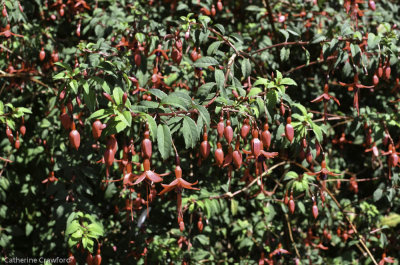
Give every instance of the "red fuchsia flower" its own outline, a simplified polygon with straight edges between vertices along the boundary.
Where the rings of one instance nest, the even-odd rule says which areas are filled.
[[[186,188],[184,189],[200,190],[197,188],[191,187],[199,182],[197,181],[194,183],[190,183],[186,181],[182,178],[182,170],[178,162],[175,169],[175,175],[176,179],[169,184],[160,184],[162,185],[164,189],[158,194],[161,195],[174,189],[177,193],[177,204],[178,218],[178,222],[181,232],[183,232],[185,227],[184,225],[182,207],[182,189]]]
[[[11,36],[22,37],[22,38],[25,36],[18,34],[12,33],[10,29],[10,24],[7,24],[5,28],[4,27],[4,31],[0,32],[0,36],[6,36],[4,37],[9,38]]]
[[[313,100],[311,101],[312,103],[316,102],[320,102],[323,101],[324,103],[324,114],[325,122],[327,119],[327,101],[328,103],[331,99],[334,100],[340,107],[340,103],[338,99],[333,96],[329,94],[329,88],[328,84],[325,84],[324,87],[324,93]]]
[[[354,89],[354,98],[353,103],[354,109],[355,107],[359,116],[359,103],[358,105],[359,89],[362,88],[374,88],[374,86],[367,86],[360,84],[359,83],[358,73],[357,72],[354,76],[354,82],[349,84],[343,83],[344,82],[340,82],[338,83],[342,86],[348,87],[348,91],[353,91]]]
[[[384,265],[386,263],[395,263],[395,259],[392,257],[386,257],[386,253],[383,253],[382,255],[382,259],[380,260],[379,265]]]
[[[269,255],[270,257],[271,258],[276,255],[286,254],[290,254],[290,252],[282,248],[282,244],[280,242],[278,245],[278,248],[276,249]]]
[[[365,150],[365,152],[372,152],[372,154],[374,157],[378,157],[379,155],[379,151],[375,143],[374,143],[372,147],[368,149]]]
[[[162,176],[165,176],[170,174],[170,172],[161,174],[158,174],[153,171],[150,170],[150,161],[147,157],[143,162],[144,171],[143,172],[141,175],[137,175],[131,174],[133,175],[135,180],[137,180],[132,184],[135,185],[136,185],[140,183],[144,180],[146,179],[152,183],[155,183],[163,181]]]
[[[321,163],[321,170],[317,172],[306,172],[307,175],[315,175],[317,176],[317,180],[326,180],[328,175],[333,176],[339,176],[343,174],[332,173],[334,172],[329,171],[326,167],[326,163],[325,158]]]
[[[185,188],[186,189],[199,190],[199,188],[195,188],[191,186],[198,184],[197,183],[199,182],[197,181],[194,183],[190,183],[186,181],[182,178],[182,170],[180,166],[178,164],[175,169],[175,173],[176,179],[169,184],[160,184],[162,185],[164,189],[158,194],[161,195],[165,193],[175,189],[178,191],[180,191]]]
[[[391,168],[397,166],[399,161],[398,153],[393,145],[394,144],[389,144],[388,151],[386,152],[381,151],[382,155],[389,155],[388,161],[389,171],[389,179],[391,179]]]

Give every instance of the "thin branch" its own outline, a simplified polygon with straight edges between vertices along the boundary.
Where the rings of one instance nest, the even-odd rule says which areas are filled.
[[[324,189],[332,199],[338,207],[341,212],[342,212],[346,219],[346,220],[349,224],[357,236],[360,243],[364,248],[368,255],[371,259],[375,265],[378,265],[377,261],[376,261],[371,252],[364,241],[363,237],[359,234],[356,228],[352,222],[346,214],[345,214],[343,209],[340,204],[332,193],[325,187]]]

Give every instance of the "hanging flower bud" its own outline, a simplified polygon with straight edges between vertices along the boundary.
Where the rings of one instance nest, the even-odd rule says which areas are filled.
[[[239,137],[238,135],[235,147],[235,149],[232,154],[233,163],[236,169],[239,169],[241,167],[242,161],[242,152],[241,154],[239,147],[240,149],[240,142]]]
[[[224,122],[224,118],[222,117],[220,117],[220,120],[218,124],[217,125],[217,129],[218,137],[221,138],[222,138],[224,131],[225,127]]]
[[[321,147],[318,141],[317,140],[315,145],[316,151],[316,157],[318,157],[320,155],[321,151]]]
[[[223,165],[224,159],[224,154],[221,143],[219,141],[217,144],[217,149],[215,151],[215,156],[216,164],[221,167]]]
[[[100,246],[100,245],[99,243],[96,256],[93,259],[93,263],[91,264],[96,265],[100,265],[102,260]]]
[[[251,151],[254,157],[256,158],[260,155],[262,148],[262,144],[258,137],[258,130],[254,128],[252,132],[253,139],[251,141]]]
[[[282,100],[281,99],[280,106],[280,112],[281,116],[284,116],[285,112],[285,108]]]
[[[92,134],[95,140],[99,139],[101,136],[102,131],[105,127],[106,125],[101,123],[101,121],[97,120],[94,123],[93,121],[92,128]]]
[[[203,141],[200,146],[200,153],[203,159],[205,159],[209,156],[211,147],[208,141],[208,136],[206,132],[204,132],[203,137]]]
[[[294,135],[294,130],[292,125],[291,124],[291,118],[290,115],[287,119],[287,123],[285,127],[285,135],[287,139],[291,142],[293,141]]]
[[[107,149],[104,154],[104,160],[107,167],[113,166],[112,165],[113,163],[115,158],[115,154],[113,150],[114,149]]]
[[[211,11],[211,15],[214,16],[216,15],[216,10],[215,5],[212,5]]]
[[[292,214],[294,213],[295,209],[295,203],[293,199],[293,194],[290,195],[289,205],[289,209]]]
[[[312,154],[310,150],[311,149],[308,149],[306,155],[306,159],[309,164],[311,164],[313,159]]]
[[[14,142],[14,137],[12,132],[10,128],[8,127],[10,126],[6,126],[6,135],[8,138],[10,143],[13,144]]]
[[[223,9],[223,5],[221,1],[222,0],[218,0],[217,5],[217,7],[218,11],[222,11]]]
[[[46,54],[44,50],[44,48],[42,48],[39,54],[39,58],[41,62],[42,61],[45,59]]]
[[[24,124],[23,123],[20,127],[20,129],[19,129],[22,136],[24,136],[26,132],[26,128]]]
[[[318,208],[316,204],[316,203],[315,201],[312,208],[312,212],[315,219],[317,219],[318,215]]]
[[[264,147],[268,150],[270,146],[271,142],[271,133],[269,131],[269,127],[268,123],[265,123],[263,129],[261,136],[261,140],[263,144]]]
[[[144,134],[144,139],[142,140],[141,147],[142,154],[143,158],[151,158],[152,154],[152,143],[150,139],[150,134],[148,130],[146,130]]]
[[[202,217],[199,217],[199,219],[197,225],[198,229],[200,233],[203,231],[203,226]]]
[[[240,134],[243,140],[244,139],[245,139],[249,133],[250,131],[250,129],[249,120],[246,118],[243,123],[245,123],[242,126]]]
[[[17,132],[15,144],[15,148],[18,150],[20,147],[19,133]]]
[[[80,145],[80,135],[78,131],[77,131],[75,127],[75,123],[72,122],[71,131],[69,134],[69,139],[72,146],[73,146],[77,151]]]
[[[226,122],[226,127],[224,129],[224,134],[226,141],[227,139],[227,141],[229,145],[232,141],[233,137],[233,130],[231,126],[231,121],[228,119]]]
[[[390,79],[391,72],[391,68],[389,64],[385,69],[385,79],[388,79],[386,80]]]
[[[379,82],[379,78],[376,73],[375,75],[374,73],[373,78],[373,85],[376,86],[377,86]]]
[[[377,10],[376,9],[376,6],[375,1],[371,0],[369,0],[368,3],[369,8],[373,11]]]
[[[87,265],[93,265],[93,257],[91,253],[88,253],[86,260]]]
[[[6,8],[5,4],[3,4],[3,8],[2,13],[3,17],[8,17],[7,9]]]

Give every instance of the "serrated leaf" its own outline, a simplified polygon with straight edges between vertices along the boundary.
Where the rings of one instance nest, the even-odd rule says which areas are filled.
[[[287,61],[289,59],[290,53],[290,49],[288,48],[282,47],[280,53],[280,57],[282,62]]]
[[[91,223],[91,224],[87,226],[87,230],[88,229],[90,233],[95,234],[99,236],[103,236],[104,234],[104,230],[102,226],[97,223]]]
[[[235,216],[237,214],[238,206],[239,202],[234,199],[232,197],[230,206],[232,215]]]
[[[256,81],[257,82],[254,82],[253,86],[257,86],[261,84],[265,86],[265,87],[269,87],[268,86],[270,82],[268,79],[263,78],[259,77]]]
[[[182,131],[183,134],[186,147],[187,148],[193,148],[196,146],[198,138],[198,132],[196,123],[190,118],[186,116],[185,116],[183,120],[183,124]]]
[[[76,220],[73,221],[67,225],[65,233],[65,235],[69,235],[74,233],[81,227],[78,221]]]
[[[220,63],[215,59],[211,57],[205,56],[207,57],[202,57],[196,61],[193,65],[194,67],[203,68],[207,68],[208,66],[217,65]]]
[[[313,131],[315,134],[318,141],[319,142],[321,143],[323,139],[323,136],[322,131],[320,127],[314,123],[312,123],[312,127]]]
[[[69,71],[70,72],[72,72],[72,68],[67,64],[62,62],[55,62],[54,64],[59,66]]]
[[[210,124],[211,120],[210,115],[208,111],[204,106],[200,105],[194,105],[194,108],[197,109],[200,115],[204,121],[208,129],[209,127],[210,129]]]
[[[289,78],[283,78],[280,82],[281,85],[290,85],[297,86],[297,84],[293,79]]]
[[[207,50],[207,55],[213,55],[211,54],[215,53],[216,49],[217,51],[219,47],[222,42],[223,41],[216,41],[214,42],[210,45],[209,46]]]
[[[251,67],[250,60],[247,58],[243,60],[241,66],[242,73],[244,78],[247,78],[251,73]]]
[[[169,105],[174,106],[180,108],[184,109],[182,110],[187,110],[186,105],[187,105],[185,101],[181,98],[173,95],[169,95],[162,100],[161,99],[160,105]]]
[[[256,87],[252,87],[247,96],[250,97],[254,96],[262,92],[262,90],[260,88]]]
[[[311,42],[312,44],[319,43],[325,40],[326,38],[327,37],[323,35],[319,35],[317,34],[312,40]]]
[[[166,94],[166,93],[158,89],[149,89],[148,92],[153,95],[160,99],[161,100],[162,100],[169,95]]]
[[[378,188],[378,190],[377,188],[373,194],[373,197],[374,201],[378,201],[382,198],[383,192],[384,191],[380,188]]]
[[[279,29],[279,32],[283,34],[285,38],[285,41],[286,43],[289,38],[289,32],[287,32],[287,31],[283,29]]]
[[[224,88],[225,78],[223,71],[219,69],[216,69],[215,72],[215,79],[218,89],[220,89],[220,90]]]
[[[172,137],[168,126],[164,124],[160,124],[158,125],[157,134],[157,145],[163,160],[167,159],[169,156],[171,152],[172,146]]]
[[[198,95],[207,96],[212,88],[217,84],[213,82],[208,82],[210,83],[206,83],[202,85],[202,86],[198,88],[197,93]]]
[[[75,95],[76,94],[78,93],[78,84],[77,80],[74,79],[69,82],[69,86]]]
[[[142,113],[142,114],[145,118],[148,124],[149,124],[149,128],[152,139],[154,142],[157,138],[157,125],[153,117],[146,113]]]

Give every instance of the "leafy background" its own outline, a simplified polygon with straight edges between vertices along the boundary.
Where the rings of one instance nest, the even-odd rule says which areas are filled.
[[[394,1],[378,0],[374,11],[367,1],[358,3],[347,1],[222,1],[222,11],[217,1],[4,1],[3,6],[0,65],[0,121],[5,132],[7,123],[15,135],[25,118],[26,134],[18,136],[22,145],[18,150],[3,133],[0,139],[0,156],[14,162],[0,161],[0,242],[2,257],[50,257],[74,255],[79,264],[84,264],[88,251],[95,255],[101,243],[102,264],[219,264],[272,262],[282,264],[297,262],[316,264],[375,264],[385,256],[399,258],[398,229],[399,218],[398,167],[390,168],[389,157],[380,154],[388,151],[387,140],[398,148],[398,44],[399,5]],[[147,199],[146,185],[124,188],[122,181],[106,184],[106,167],[100,162],[106,148],[107,135],[115,134],[120,148],[115,158],[122,159],[123,147],[132,144],[137,153],[129,157],[129,162],[143,162],[139,154],[145,123],[149,125],[153,147],[152,168],[158,173],[173,171],[175,160],[174,145],[180,157],[184,179],[192,183],[198,179],[200,191],[183,191],[185,231],[181,232],[176,221],[176,192],[155,197],[148,207],[140,198]],[[228,179],[228,168],[217,167],[213,156],[218,138],[216,127],[222,113],[226,122],[228,113],[236,137],[246,117],[255,122],[261,131],[267,118],[272,138],[271,151],[279,152],[279,156],[265,161],[270,170],[262,174],[262,185],[256,178],[254,160],[249,160]],[[359,115],[353,106],[355,93],[339,83],[352,83],[357,72],[360,84],[371,86],[380,63],[391,66],[390,78],[381,78],[373,88],[359,88]],[[70,146],[68,133],[60,123],[61,111],[66,104],[70,107],[82,139],[78,152]],[[317,139],[321,145],[329,170],[343,175],[329,177],[324,191],[321,179],[303,173],[321,170],[322,154],[317,157]],[[321,93],[327,81],[330,93],[340,101],[340,106],[331,100],[327,105],[329,120],[324,124],[323,103],[310,103]],[[199,145],[206,125],[212,154],[199,164]],[[97,118],[108,125],[98,142],[93,139],[90,126]],[[296,136],[291,144],[283,135],[289,111]],[[303,159],[302,138],[307,140],[313,160],[311,165]],[[182,62],[170,58],[178,40],[182,43]],[[115,162],[110,171],[110,179],[116,180],[124,176]],[[283,199],[294,194],[295,211],[292,215]],[[241,142],[241,149],[250,150],[251,135]],[[380,150],[377,158],[366,151],[374,145]],[[319,210],[318,218],[313,217],[312,208],[314,200]],[[58,181],[42,183],[53,172]],[[160,45],[168,58],[153,52]],[[175,178],[172,174],[165,177],[163,183],[169,183]],[[138,209],[129,210],[130,201],[138,204]],[[224,153],[228,152],[228,143],[222,139]],[[200,216],[205,230],[199,231],[198,224]],[[7,24],[12,33],[24,36],[7,35]],[[109,102],[103,93],[111,95],[113,103]],[[160,193],[162,187],[156,183],[155,190]],[[42,48],[46,58],[39,59]],[[291,253],[284,254],[278,245]],[[346,12],[346,3],[353,3]],[[193,51],[202,54],[199,59]]]

